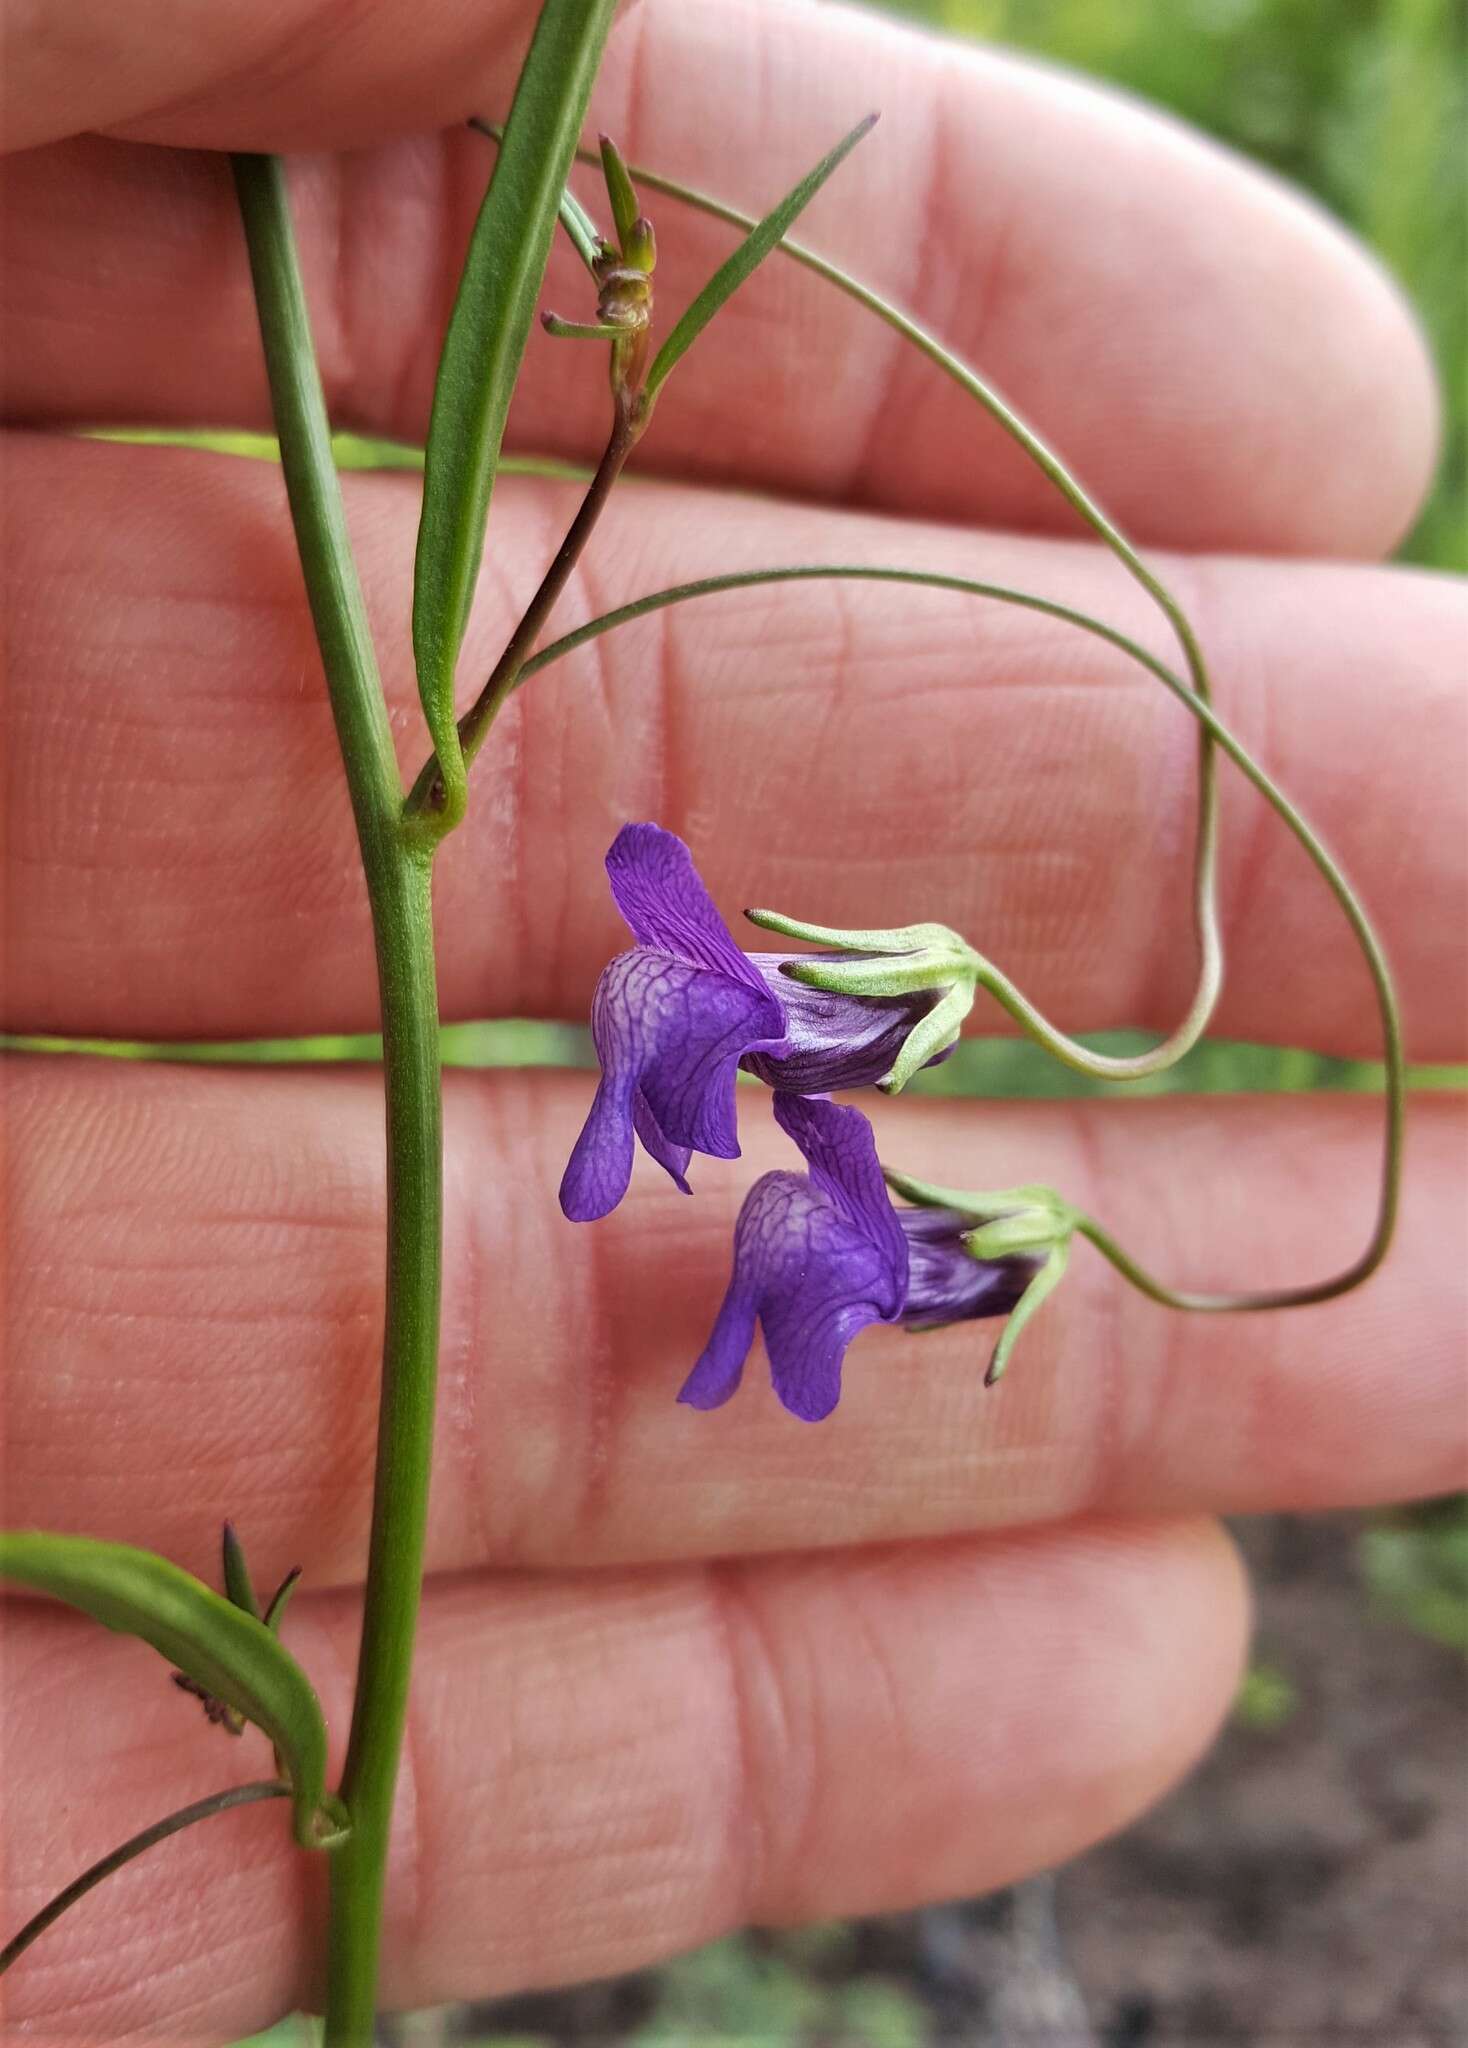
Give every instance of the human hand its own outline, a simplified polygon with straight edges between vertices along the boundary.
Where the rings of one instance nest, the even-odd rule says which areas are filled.
[[[405,2005],[629,1966],[741,1922],[870,1910],[1005,1882],[1121,1824],[1198,1754],[1231,1696],[1244,1628],[1239,1574],[1208,1513],[1392,1498],[1460,1482],[1461,1134],[1451,1104],[1418,1104],[1399,1248],[1366,1293],[1286,1319],[1190,1322],[1155,1311],[1082,1256],[1000,1392],[981,1390],[982,1334],[863,1337],[834,1420],[803,1431],[755,1380],[715,1418],[672,1405],[721,1297],[739,1194],[789,1150],[745,1108],[746,1162],[698,1167],[693,1203],[647,1172],[617,1215],[588,1234],[562,1222],[554,1192],[588,1097],[584,1078],[500,1073],[450,1082],[446,1336],[430,1566],[389,1920],[385,1999]],[[224,166],[136,143],[340,150],[295,169],[306,265],[339,423],[419,437],[454,263],[487,166],[473,136],[364,147],[504,105],[526,9],[231,12],[146,40],[76,0],[65,38],[10,39],[8,166],[6,309],[12,901],[4,1020],[10,1030],[188,1038],[368,1028],[376,1021],[365,901],[277,473],[225,457],[43,437],[77,421],[267,424],[258,340]],[[1221,702],[1357,875],[1392,944],[1416,1057],[1463,1057],[1462,594],[1442,580],[1359,565],[1401,532],[1431,459],[1431,389],[1409,323],[1369,268],[1297,202],[1166,124],[1006,59],[947,50],[838,12],[644,3],[615,36],[595,111],[634,157],[759,204],[870,103],[887,116],[803,229],[981,362],[1142,542],[1166,549],[1212,657]],[[843,587],[729,597],[612,639],[525,690],[495,734],[468,818],[439,859],[444,1012],[579,1016],[621,937],[599,861],[624,818],[655,815],[684,833],[726,911],[758,896],[843,924],[939,917],[965,931],[1075,1028],[1170,1019],[1184,1002],[1192,728],[1160,690],[1087,642],[958,600]],[[221,1514],[238,1521],[260,1573],[306,1565],[287,1629],[338,1730],[345,1726],[369,1491],[380,1283],[381,1107],[374,1077],[28,1061],[6,1075],[12,1202],[6,1519],[151,1544],[210,1576]],[[1156,624],[995,433],[877,327],[790,267],[771,265],[713,328],[660,406],[629,485],[598,535],[565,618],[702,570],[788,560],[902,560],[1052,591],[1155,640]],[[877,1105],[883,1154],[937,1181],[1047,1179],[1104,1214],[1178,1278],[1268,1285],[1331,1270],[1366,1234],[1379,1136],[1373,1103],[1309,1098],[1256,1104]],[[313,1995],[297,1858],[273,1812],[211,1822],[97,1892],[8,1981],[12,2018],[56,2036],[225,2038]],[[234,1759],[140,1650],[21,1603],[11,1608],[3,1748],[11,1760],[4,1932],[107,1843],[225,1777]],[[1253,796],[1228,787],[1223,840],[1231,977],[1220,1030],[1372,1052],[1369,983],[1316,878]],[[406,629],[415,486],[363,476],[347,492],[406,769],[422,754]],[[565,486],[502,484],[465,672],[487,666],[571,509]],[[598,368],[541,341],[515,419],[519,444],[586,456],[605,422]],[[717,229],[660,207],[663,321],[728,245]]]

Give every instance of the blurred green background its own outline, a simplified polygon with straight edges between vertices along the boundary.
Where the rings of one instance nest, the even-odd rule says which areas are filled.
[[[884,10],[1060,61],[1168,107],[1208,133],[1279,171],[1314,194],[1376,251],[1408,292],[1431,338],[1444,384],[1447,430],[1438,485],[1405,549],[1404,558],[1442,568],[1468,568],[1468,133],[1468,10],[1460,0],[888,0]]]

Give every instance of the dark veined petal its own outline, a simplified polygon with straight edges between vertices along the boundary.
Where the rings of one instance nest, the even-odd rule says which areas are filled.
[[[782,972],[785,961],[802,956],[757,953],[747,956],[782,1006],[785,1036],[777,1046],[752,1052],[744,1058],[745,1069],[774,1089],[807,1096],[874,1085],[888,1074],[913,1027],[939,1000],[939,991],[925,990],[894,997],[861,997],[811,988]]]
[[[730,1400],[741,1382],[749,1350],[753,1344],[764,1279],[763,1265],[758,1257],[758,1239],[767,1226],[761,1212],[777,1205],[772,1182],[802,1182],[802,1176],[773,1174],[761,1177],[744,1201],[736,1229],[733,1273],[708,1343],[677,1396],[680,1402],[706,1412]]]
[[[606,866],[614,900],[640,946],[664,952],[701,967],[721,972],[765,998],[763,1037],[779,1040],[783,1032],[782,1009],[745,953],[735,943],[699,875],[687,846],[674,834],[652,823],[632,823],[621,828],[607,855]]]
[[[592,1004],[592,1033],[603,1075],[589,1116],[575,1147],[561,1185],[561,1208],[575,1222],[603,1217],[621,1200],[630,1179],[636,1129],[650,1152],[682,1187],[690,1149],[725,1158],[738,1157],[734,1095],[736,1067],[741,1054],[765,1032],[767,993],[667,954],[640,948],[614,958],[602,975]]]
[[[884,1317],[894,1317],[900,1312],[908,1280],[906,1241],[877,1159],[875,1133],[861,1111],[825,1100],[778,1092],[773,1099],[776,1122],[792,1138],[806,1158],[815,1187],[826,1197],[836,1214],[882,1249],[889,1268],[902,1282],[883,1311]]]
[[[672,1145],[659,1126],[640,1086],[635,1092],[633,1100],[633,1123],[636,1136],[650,1156],[665,1169],[683,1194],[692,1194],[686,1177],[692,1147]]]
[[[1038,1261],[1027,1257],[976,1260],[963,1248],[962,1235],[973,1227],[972,1221],[942,1208],[895,1211],[907,1244],[909,1263],[908,1294],[901,1318],[904,1327],[919,1330],[940,1327],[957,1321],[1007,1315],[1013,1309],[1038,1269]]]
[[[844,1350],[863,1327],[895,1317],[905,1277],[892,1268],[887,1244],[874,1244],[862,1229],[841,1215],[807,1175],[778,1171],[761,1177],[745,1200],[736,1229],[733,1274],[707,1347],[683,1386],[678,1399],[701,1410],[721,1405],[738,1389],[758,1318],[762,1326],[775,1390],[783,1405],[802,1420],[817,1421],[829,1414],[839,1398]]]
[[[762,1326],[775,1390],[784,1406],[803,1420],[817,1421],[829,1414],[838,1401],[845,1350],[863,1327],[899,1317],[907,1289],[907,1248],[878,1167],[872,1130],[860,1112],[827,1102],[776,1096],[776,1115],[812,1161],[810,1175],[776,1171],[760,1178],[746,1199],[736,1225],[733,1274],[709,1342],[680,1393],[680,1401],[705,1410],[727,1401],[739,1385],[757,1318]]]

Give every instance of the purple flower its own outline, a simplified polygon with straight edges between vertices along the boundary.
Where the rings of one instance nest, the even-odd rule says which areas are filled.
[[[690,1153],[736,1158],[735,1072],[741,1064],[774,1088],[810,1094],[874,1084],[888,1072],[911,1028],[939,999],[932,989],[895,997],[865,997],[819,991],[793,981],[780,968],[793,955],[746,954],[736,945],[680,839],[654,824],[628,824],[618,833],[606,860],[613,896],[637,944],[608,964],[595,991],[590,1025],[603,1077],[559,1190],[562,1208],[573,1221],[593,1221],[616,1207],[630,1182],[635,1136],[686,1193]]]
[[[960,1320],[1008,1314],[1034,1275],[1033,1260],[976,1261],[965,1251],[961,1236],[973,1225],[953,1211],[894,1209],[884,1182],[870,1125],[858,1110],[777,1092],[775,1117],[807,1157],[809,1173],[772,1172],[750,1189],[736,1224],[732,1278],[708,1343],[678,1398],[701,1410],[727,1402],[739,1385],[758,1319],[762,1326],[775,1391],[784,1406],[803,1420],[819,1421],[837,1405],[845,1350],[860,1330],[878,1321],[925,1329]]]

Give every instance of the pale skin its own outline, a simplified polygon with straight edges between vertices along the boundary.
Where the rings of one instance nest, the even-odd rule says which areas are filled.
[[[1398,1248],[1365,1292],[1292,1317],[1185,1321],[1135,1298],[1085,1250],[997,1392],[980,1388],[988,1333],[865,1334],[830,1423],[794,1424],[755,1367],[731,1408],[701,1417],[672,1403],[718,1305],[739,1196],[789,1152],[751,1091],[741,1163],[698,1162],[691,1202],[646,1167],[604,1225],[566,1225],[554,1191],[589,1095],[585,1075],[450,1076],[444,1382],[427,1588],[389,1905],[383,2002],[409,2006],[629,1968],[737,1925],[894,1908],[1016,1879],[1123,1825],[1199,1756],[1227,1708],[1245,1651],[1246,1592],[1217,1513],[1401,1500],[1463,1484],[1463,1124],[1453,1099],[1415,1103]],[[149,10],[69,0],[7,23],[5,329],[11,887],[3,1019],[10,1031],[190,1038],[371,1028],[375,1001],[365,899],[278,474],[224,456],[56,440],[43,430],[99,420],[262,427],[267,403],[239,236],[222,164],[142,145],[310,151],[294,191],[329,395],[344,427],[420,437],[440,324],[489,147],[457,124],[503,107],[529,11],[515,4]],[[1197,622],[1225,716],[1305,808],[1361,887],[1395,960],[1414,1059],[1465,1058],[1465,599],[1451,581],[1376,566],[1410,521],[1434,461],[1432,381],[1408,314],[1367,260],[1288,194],[1145,111],[992,55],[956,52],[831,9],[645,0],[616,29],[592,114],[632,156],[758,209],[872,104],[886,119],[811,212],[807,232],[991,374],[1169,574]],[[621,933],[599,867],[618,823],[650,816],[683,833],[730,921],[751,900],[831,924],[952,923],[1070,1028],[1173,1020],[1189,994],[1185,873],[1194,743],[1176,704],[1099,644],[959,599],[854,586],[746,591],[627,630],[530,684],[493,737],[438,877],[444,1014],[579,1017]],[[344,1733],[369,1495],[381,1262],[381,1091],[370,1072],[205,1071],[30,1058],[6,1071],[11,1267],[3,1518],[152,1545],[212,1577],[221,1515],[238,1523],[261,1581],[306,1567],[286,1632]],[[860,558],[973,573],[1061,597],[1167,646],[1145,604],[958,394],[817,281],[772,263],[678,373],[614,505],[557,619],[717,568]],[[1181,1284],[1286,1285],[1347,1264],[1370,1228],[1380,1113],[1356,1098],[1082,1106],[874,1104],[883,1156],[939,1183],[1052,1182]],[[47,2039],[226,2041],[313,1997],[318,1895],[277,1809],[216,1818],[110,1882],[46,1938],[5,1983],[11,2023]],[[95,1855],[162,1812],[270,1765],[257,1737],[231,1748],[140,1648],[20,1601],[7,1616],[4,1933]],[[1377,1050],[1368,979],[1315,874],[1257,799],[1225,778],[1226,1034],[1367,1055]],[[345,486],[406,773],[423,755],[406,633],[415,481],[363,476]],[[503,483],[463,676],[485,672],[575,506],[569,485]],[[511,428],[516,445],[593,456],[607,406],[597,350],[538,337]],[[665,320],[728,247],[726,230],[657,206]],[[583,317],[585,285],[559,253],[546,302]]]

